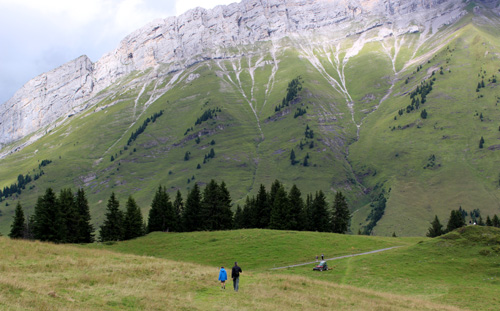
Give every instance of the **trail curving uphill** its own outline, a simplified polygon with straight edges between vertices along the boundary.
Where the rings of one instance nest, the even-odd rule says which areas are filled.
[[[362,253],[347,255],[336,257],[324,259],[324,260],[328,261],[329,260],[336,260],[346,258],[372,254],[389,250],[402,247],[404,246],[395,246],[393,247],[392,247],[376,250],[371,251]],[[283,269],[301,266],[313,264],[317,263],[317,261],[311,261],[313,262],[302,263],[298,264],[272,268],[269,270],[274,270]]]

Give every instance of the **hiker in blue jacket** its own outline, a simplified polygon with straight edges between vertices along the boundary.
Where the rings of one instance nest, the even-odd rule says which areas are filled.
[[[224,289],[225,289],[225,283],[227,279],[227,273],[223,266],[222,265],[220,271],[219,276],[219,280],[221,283],[221,288]]]

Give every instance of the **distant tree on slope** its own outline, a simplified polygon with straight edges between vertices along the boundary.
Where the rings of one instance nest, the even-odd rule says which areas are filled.
[[[437,215],[436,215],[434,220],[431,222],[431,226],[429,227],[428,232],[426,235],[428,237],[436,237],[441,235],[444,233],[442,229],[443,225],[440,222]]]

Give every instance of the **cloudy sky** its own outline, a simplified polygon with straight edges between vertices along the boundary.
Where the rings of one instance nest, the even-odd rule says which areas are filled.
[[[138,28],[157,18],[165,18],[169,16],[179,15],[190,9],[200,6],[209,9],[222,4],[226,5],[241,0],[80,0],[0,0],[0,105],[14,95],[15,91],[37,75],[55,68],[66,62],[85,54],[95,63],[101,56],[117,47],[121,39]]]

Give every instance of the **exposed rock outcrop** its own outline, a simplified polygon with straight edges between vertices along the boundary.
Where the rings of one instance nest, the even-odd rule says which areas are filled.
[[[370,27],[388,22],[402,29],[399,33],[418,31],[422,21],[429,21],[435,16],[443,16],[444,12],[459,11],[466,4],[459,0],[401,0],[397,1],[381,0],[243,0],[242,2],[207,10],[200,8],[193,9],[180,16],[157,20],[134,32],[122,40],[118,48],[104,56],[94,64],[85,56],[81,57],[47,73],[34,78],[25,85],[8,101],[0,106],[0,148],[6,144],[20,139],[51,124],[59,118],[68,114],[85,103],[96,94],[128,74],[135,70],[143,70],[161,65],[166,66],[166,71],[175,71],[207,59],[235,57],[230,51],[230,47],[249,45],[259,41],[277,39],[296,33],[301,34],[319,30],[338,31],[354,34],[362,32]]]

